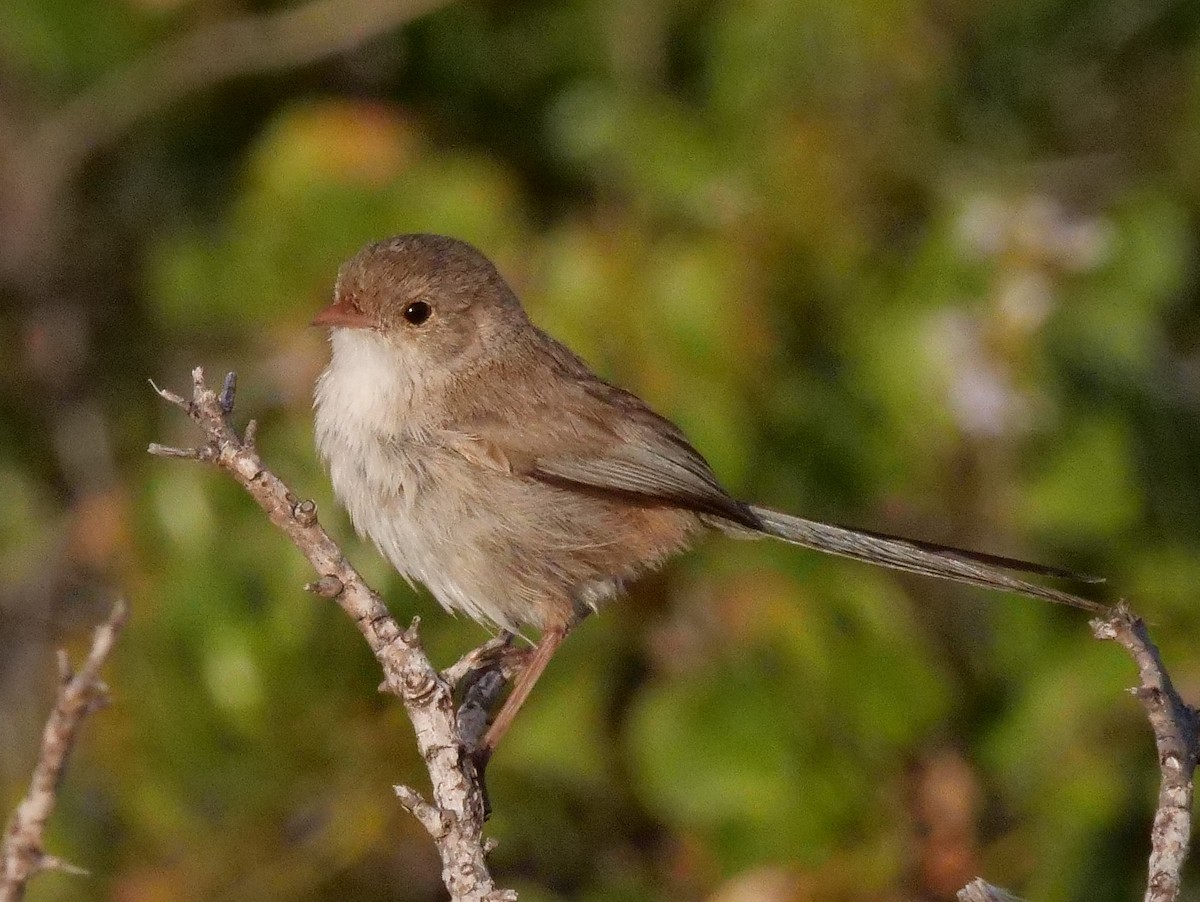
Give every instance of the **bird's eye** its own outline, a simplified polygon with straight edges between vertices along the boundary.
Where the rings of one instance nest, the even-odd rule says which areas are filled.
[[[414,301],[405,307],[403,311],[404,318],[410,323],[414,325],[421,325],[428,319],[432,312],[431,306],[426,301]]]

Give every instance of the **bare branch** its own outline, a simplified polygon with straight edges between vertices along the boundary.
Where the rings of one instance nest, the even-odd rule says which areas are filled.
[[[433,838],[437,841],[444,837],[449,829],[449,824],[440,809],[433,805],[414,789],[404,785],[395,785],[394,790],[402,805],[423,825]]]
[[[201,460],[203,456],[203,449],[189,448],[176,448],[162,445],[155,443],[151,443],[147,449],[149,454],[162,457]]]
[[[90,156],[113,145],[135,125],[192,94],[237,77],[298,67],[347,52],[447,4],[450,0],[311,0],[276,12],[239,16],[205,25],[159,44],[134,62],[105,76],[56,111],[34,122],[17,124],[15,131],[28,139],[0,142],[0,271],[19,275],[35,261],[44,266],[52,265],[46,257],[58,243],[49,235],[63,211],[65,190]],[[7,118],[0,109],[0,126],[8,125]]]
[[[506,630],[489,641],[465,654],[460,660],[444,670],[441,675],[448,684],[456,688],[470,675],[478,674],[487,669],[500,668],[508,679],[514,675],[516,669],[527,655],[528,649],[518,649],[513,646],[514,636]]]
[[[64,651],[59,653],[60,686],[55,707],[44,729],[39,756],[28,791],[16,810],[5,831],[0,863],[0,902],[16,902],[23,898],[28,879],[40,871],[56,869],[75,874],[87,874],[82,870],[44,852],[44,829],[57,801],[57,791],[62,779],[69,754],[77,740],[79,730],[86,716],[108,703],[108,689],[99,678],[99,673],[128,617],[127,604],[117,600],[108,619],[96,629],[89,654],[78,672],[74,673]]]
[[[56,187],[70,179],[80,163],[93,153],[112,144],[134,124],[166,108],[190,94],[236,77],[293,68],[346,52],[446,4],[449,0],[315,0],[268,14],[242,16],[209,24],[161,44],[128,66],[105,77],[41,123],[34,130],[31,147],[52,175],[48,181]]]
[[[188,403],[184,398],[168,389],[160,388],[151,378],[148,382],[153,390],[161,397],[170,403],[185,410],[188,408]]]
[[[1197,742],[1198,722],[1197,712],[1180,698],[1142,621],[1122,603],[1110,615],[1091,621],[1093,633],[1099,639],[1116,641],[1129,653],[1138,668],[1139,686],[1131,691],[1142,703],[1155,736],[1160,770],[1160,792],[1152,829],[1146,902],[1170,902],[1178,897],[1181,887],[1181,870],[1190,845],[1193,793],[1193,774],[1197,764],[1198,749]]]
[[[1200,713],[1182,700],[1175,689],[1157,648],[1149,637],[1144,622],[1122,602],[1103,617],[1094,619],[1089,623],[1096,639],[1114,641],[1120,644],[1134,660],[1139,673],[1139,686],[1129,691],[1141,701],[1155,736],[1160,772],[1160,791],[1152,829],[1148,881],[1144,902],[1175,902],[1182,888],[1182,868],[1190,846],[1193,794],[1193,775],[1200,757]],[[978,879],[957,893],[960,902],[1011,902],[1015,897]]]
[[[263,463],[251,443],[251,427],[243,441],[230,423],[235,381],[231,373],[220,396],[206,385],[202,369],[193,370],[193,398],[179,405],[204,432],[208,442],[194,457],[218,465],[244,487],[276,526],[285,532],[321,577],[307,589],[335,601],[357,625],[384,671],[384,689],[400,697],[414,726],[417,742],[432,781],[432,800],[426,800],[408,787],[395,789],[402,803],[426,827],[435,841],[443,864],[443,879],[453,899],[468,902],[503,902],[517,898],[512,891],[497,890],[485,860],[488,848],[483,839],[485,803],[482,781],[471,756],[474,748],[460,732],[450,684],[434,669],[420,643],[416,622],[402,631],[378,595],[369,587],[318,522],[314,503],[300,500]],[[181,456],[159,446],[150,446],[151,453]],[[169,393],[158,392],[174,404]]]
[[[992,886],[980,878],[976,879],[955,894],[958,902],[1022,902],[1019,898],[1002,889]]]

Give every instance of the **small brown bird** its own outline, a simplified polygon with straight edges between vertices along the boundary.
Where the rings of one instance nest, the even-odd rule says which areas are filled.
[[[356,526],[407,579],[421,581],[444,607],[508,631],[532,626],[542,632],[536,648],[484,740],[485,761],[563,639],[582,619],[619,593],[626,582],[658,566],[709,529],[740,537],[771,536],[799,545],[896,569],[1011,592],[1092,611],[1104,610],[1100,604],[1015,577],[1012,570],[1054,577],[1080,578],[1059,569],[798,518],[731,498],[680,430],[634,395],[600,380],[578,356],[533,325],[513,292],[486,256],[461,240],[415,233],[369,245],[340,269],[333,303],[312,321],[331,330],[332,360],[316,384],[316,445],[329,470],[334,489]]]

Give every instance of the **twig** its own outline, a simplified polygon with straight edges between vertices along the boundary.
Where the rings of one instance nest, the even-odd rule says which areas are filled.
[[[450,0],[312,0],[276,12],[238,16],[204,25],[161,43],[128,65],[105,76],[56,111],[35,122],[18,126],[16,132],[30,136],[22,141],[0,141],[0,269],[19,273],[34,255],[55,244],[44,235],[60,205],[63,192],[87,159],[114,144],[139,122],[197,92],[236,77],[295,68],[351,50],[447,4]]]
[[[1131,691],[1142,703],[1155,736],[1160,770],[1160,790],[1151,835],[1152,846],[1145,902],[1171,902],[1178,897],[1181,887],[1181,872],[1190,844],[1194,773],[1198,758],[1197,734],[1199,725],[1197,711],[1182,701],[1174,687],[1156,647],[1150,639],[1143,621],[1121,604],[1109,616],[1091,621],[1093,633],[1099,639],[1116,641],[1129,653],[1138,668],[1139,686]]]
[[[955,894],[958,902],[1022,902],[1019,898],[1000,888],[992,886],[980,878],[976,879]]]
[[[23,898],[28,880],[39,871],[55,869],[77,874],[88,873],[44,851],[44,829],[57,801],[57,791],[62,779],[67,759],[78,738],[78,732],[86,716],[108,703],[108,689],[99,678],[99,673],[127,619],[127,604],[118,600],[107,620],[96,629],[89,654],[79,672],[73,673],[65,651],[59,651],[60,686],[55,707],[44,729],[39,757],[27,792],[17,808],[5,831],[0,863],[0,902],[16,902]]]
[[[307,3],[266,14],[241,16],[209,24],[161,44],[128,66],[105,77],[43,121],[34,129],[32,147],[56,165],[56,183],[68,180],[83,159],[112,143],[135,123],[167,107],[191,93],[238,76],[293,68],[350,50],[446,4],[449,0],[313,0]]]
[[[1155,736],[1160,772],[1160,790],[1152,829],[1148,879],[1144,902],[1175,902],[1182,888],[1182,867],[1189,851],[1194,788],[1193,775],[1200,757],[1200,712],[1185,703],[1175,689],[1157,648],[1149,637],[1144,622],[1121,603],[1103,617],[1094,619],[1089,623],[1096,639],[1114,641],[1120,644],[1134,660],[1139,673],[1139,686],[1129,691],[1142,703]],[[1016,898],[978,879],[957,893],[959,902],[1005,902]]]
[[[484,670],[495,668],[500,669],[509,680],[522,664],[529,650],[514,648],[514,634],[503,630],[499,635],[463,655],[460,659],[441,673],[442,678],[453,687],[457,688],[465,682],[467,678]]]
[[[472,749],[460,732],[450,684],[432,666],[419,640],[417,621],[402,631],[378,595],[369,587],[317,521],[315,504],[299,500],[263,463],[250,441],[254,423],[248,424],[244,441],[230,423],[235,383],[230,375],[220,396],[206,385],[201,368],[194,369],[192,400],[155,388],[162,398],[179,407],[205,432],[206,445],[189,450],[150,445],[149,452],[158,456],[187,457],[216,464],[238,481],[311,563],[321,578],[308,589],[336,601],[356,624],[384,671],[384,688],[401,698],[415,729],[417,742],[432,782],[432,801],[407,787],[395,787],[401,803],[426,827],[436,844],[442,861],[444,882],[454,900],[469,902],[505,902],[516,899],[515,892],[497,889],[486,862],[488,847],[483,838],[485,803],[482,782],[471,757]]]

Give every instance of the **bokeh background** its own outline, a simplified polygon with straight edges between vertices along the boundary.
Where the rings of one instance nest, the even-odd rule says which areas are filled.
[[[0,0],[0,797],[7,812],[20,794],[52,695],[55,645],[79,646],[118,593],[130,598],[135,616],[109,670],[115,704],[88,723],[53,822],[51,848],[94,874],[37,878],[31,900],[431,900],[443,897],[432,844],[389,794],[392,782],[424,782],[400,705],[378,694],[376,664],[339,610],[301,591],[307,565],[229,480],[199,465],[148,458],[147,442],[190,443],[189,424],[152,394],[147,378],[183,391],[194,365],[241,375],[238,418],[258,417],[264,458],[307,497],[402,620],[419,613],[434,660],[447,664],[485,635],[409,589],[359,540],[334,504],[312,448],[310,392],[327,350],[308,320],[327,301],[338,264],[368,240],[417,229],[466,237],[495,258],[540,324],[683,426],[735,494],[812,516],[1052,562],[1109,577],[1100,598],[1128,597],[1147,616],[1186,697],[1200,701],[1200,235],[1200,5],[1179,0],[609,0],[253,2],[234,0]],[[491,766],[495,872],[527,900],[939,900],[978,873],[1042,902],[1138,898],[1158,777],[1149,733],[1127,688],[1134,670],[1116,647],[1095,643],[1077,612],[891,574],[781,546],[715,539],[641,585],[570,639]]]

